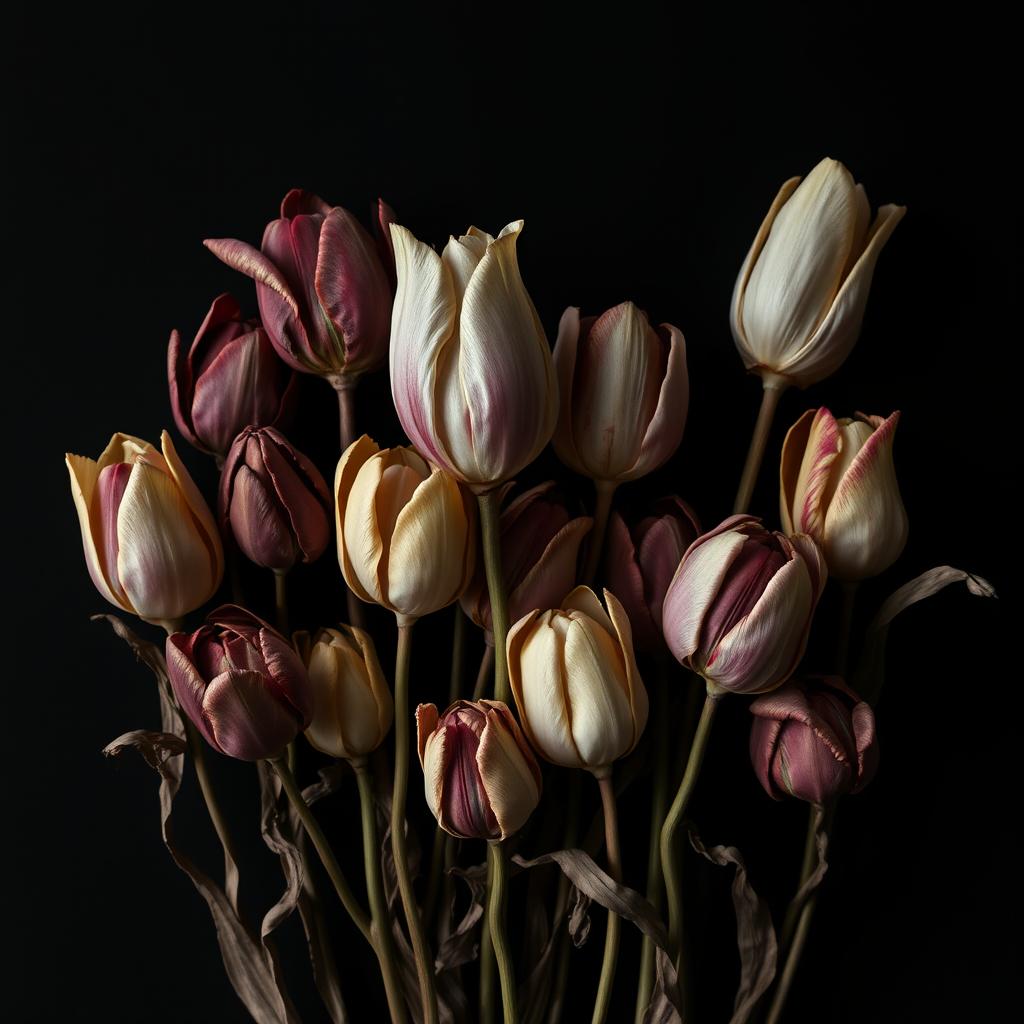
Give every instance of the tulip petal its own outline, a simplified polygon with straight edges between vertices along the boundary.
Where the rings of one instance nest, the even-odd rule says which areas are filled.
[[[318,214],[326,217],[331,211],[332,207],[317,194],[300,188],[292,188],[283,198],[280,208],[280,218],[289,219],[302,215],[314,215]]]
[[[872,780],[878,768],[879,750],[874,714],[867,702],[859,701],[854,707],[852,713],[852,725],[854,733],[857,762],[856,780],[850,792],[858,792]]]
[[[273,262],[259,250],[245,242],[233,239],[206,239],[202,244],[224,263],[254,280],[260,285],[273,291],[282,301],[288,305],[297,318],[299,314],[299,307],[290,287]]]
[[[612,592],[606,589],[603,593],[608,612],[614,628],[626,673],[627,690],[633,727],[633,742],[626,754],[635,747],[647,723],[649,708],[648,694],[642,681],[636,661],[632,636],[631,624],[624,608]]]
[[[620,514],[613,510],[608,521],[606,547],[606,575],[609,587],[622,601],[629,612],[631,625],[639,646],[644,650],[651,651],[661,647],[661,628],[656,626],[646,598],[644,580],[630,531]],[[670,571],[674,574],[676,566]]]
[[[559,605],[568,587],[572,586],[576,579],[579,550],[583,540],[592,527],[593,521],[590,517],[580,517],[570,521],[551,538],[543,552],[517,586],[508,595],[509,618],[514,619],[535,608],[549,608]]]
[[[299,727],[297,720],[265,685],[266,679],[256,672],[232,670],[215,677],[208,685],[203,699],[203,713],[221,751],[240,760],[252,761],[279,756],[295,737]]]
[[[265,685],[276,696],[283,706],[290,706],[300,722],[300,729],[306,729],[312,717],[312,699],[305,668],[292,645],[274,629],[264,624],[256,636],[256,645],[266,667]]]
[[[688,544],[679,520],[670,513],[657,518],[643,535],[636,553],[636,559],[642,569],[641,583],[644,603],[658,638],[662,641],[662,611],[665,595]]]
[[[349,554],[345,525],[348,519],[354,485],[361,469],[380,449],[374,441],[364,434],[347,448],[338,462],[334,481],[337,550],[339,563],[348,586],[363,602],[378,603],[382,598],[375,572],[367,577],[365,586]],[[358,496],[359,507],[352,515],[354,538],[359,544],[361,553],[368,542],[374,567],[381,556],[379,536],[374,542],[373,533],[376,521],[372,503],[372,489],[361,486]],[[375,480],[379,479],[382,469],[378,467],[370,471]]]
[[[373,641],[370,635],[357,627],[349,626],[348,631],[360,649],[370,683],[370,690],[376,704],[378,733],[377,746],[383,740],[392,726],[394,715],[394,704],[392,694],[382,670]]]
[[[436,725],[436,708],[433,714],[435,725],[430,731],[420,734],[422,746],[421,760],[424,776],[424,788],[426,801],[430,810],[441,825],[443,814],[443,800],[444,796],[446,729]],[[419,729],[419,712],[417,712],[417,723]]]
[[[561,607],[563,611],[578,611],[592,619],[604,629],[610,636],[614,635],[615,629],[611,619],[595,593],[590,587],[582,585],[573,589],[563,600]]]
[[[786,531],[806,533],[820,542],[824,534],[825,511],[830,497],[828,492],[834,485],[837,459],[842,445],[840,433],[836,420],[828,409],[823,407],[810,417],[803,454],[792,497],[792,529]],[[805,414],[795,427],[794,447],[799,447],[800,425],[810,414]],[[788,435],[783,450],[783,467],[786,463]]]
[[[417,730],[417,745],[421,767],[426,767],[424,758],[427,742],[431,734],[435,731],[438,721],[438,714],[437,707],[433,704],[418,704],[415,714],[415,718]]]
[[[188,358],[184,350],[179,332],[175,329],[171,333],[168,348],[167,370],[170,401],[173,417],[178,430],[195,447],[203,447],[191,427],[188,397],[192,392],[193,384]]]
[[[204,739],[215,749],[219,749],[215,736],[203,710],[203,701],[207,685],[203,677],[193,662],[193,652],[197,640],[213,632],[205,626],[190,636],[184,633],[175,633],[166,638],[165,653],[168,675],[178,704],[200,732]]]
[[[292,531],[279,503],[273,498],[262,481],[247,465],[241,465],[232,480],[232,494],[228,512],[232,535],[245,555],[258,566],[284,573],[293,567],[299,555]]]
[[[640,449],[639,457],[632,469],[619,479],[631,480],[648,474],[664,464],[674,453],[682,440],[688,412],[689,396],[689,382],[686,361],[686,346],[684,337],[679,329],[665,322],[660,328],[669,334],[669,348],[664,376],[661,381],[656,409],[647,426]]]
[[[804,463],[807,459],[807,445],[812,422],[821,410],[807,410],[788,431],[783,444],[780,466],[780,520],[785,534],[791,534],[797,529],[795,523],[799,518],[799,508],[797,508],[797,484]]]
[[[560,319],[553,358],[559,389],[559,408],[557,425],[551,441],[559,460],[582,476],[586,471],[575,442],[573,422],[573,386],[580,333],[580,319],[578,307],[568,306]]]
[[[487,722],[481,735],[476,758],[480,778],[503,839],[517,832],[525,823],[539,802],[540,794],[539,777],[531,754],[528,761],[521,745],[510,730],[509,720],[518,732],[510,712],[505,716],[493,709],[488,711]]]
[[[785,794],[776,787],[772,767],[776,754],[778,739],[782,726],[782,722],[768,717],[755,717],[751,730],[750,743],[750,750],[752,762],[756,776],[764,789],[774,800],[782,800]]]

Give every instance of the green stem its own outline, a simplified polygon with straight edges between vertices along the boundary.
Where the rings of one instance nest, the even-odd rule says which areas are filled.
[[[800,890],[813,871],[817,861],[817,843],[816,839],[821,808],[814,804],[809,804],[809,817],[802,863],[796,892]],[[801,907],[795,899],[789,904],[780,935],[778,949],[783,956],[790,946],[800,915]]]
[[[789,382],[779,375],[766,372],[762,375],[763,385],[762,400],[734,504],[733,514],[742,513],[748,511],[749,506],[763,458],[770,430],[779,401]]]
[[[496,964],[489,915],[485,914],[481,922],[479,1007],[479,1018],[482,1024],[495,1024],[495,986]],[[486,887],[488,894],[493,890],[493,862],[488,847]]]
[[[785,961],[782,975],[775,990],[767,1019],[767,1024],[778,1024],[784,1009],[785,1003],[799,964],[801,956],[810,928],[817,901],[817,892],[814,892],[806,901],[800,913],[793,942]]]
[[[683,911],[680,872],[675,852],[675,836],[695,787],[706,749],[719,698],[709,693],[706,697],[683,778],[661,830],[660,849],[669,914],[669,951],[678,968],[680,962]],[[685,990],[685,980],[680,976],[680,989]]]
[[[506,653],[506,640],[509,626],[506,591],[501,562],[500,529],[500,491],[494,490],[477,496],[480,511],[481,535],[490,605],[495,654],[495,676],[494,699],[509,704],[511,700]]]
[[[596,493],[593,523],[590,533],[586,564],[581,578],[584,585],[591,587],[597,574],[603,549],[605,535],[613,498],[617,483],[613,481],[594,480]]]
[[[565,874],[560,872],[553,919],[553,928],[560,930],[561,936],[555,975],[547,1020],[547,1024],[560,1024],[563,1018],[563,1009],[570,965],[570,941],[564,918],[568,908],[570,884]],[[582,782],[582,771],[570,768],[567,794],[562,848],[571,848],[576,844],[579,824]]]
[[[617,962],[621,921],[618,915],[609,910],[602,966],[591,1024],[605,1024],[609,1010]],[[610,770],[605,776],[598,778],[604,815],[606,853],[610,877],[617,882],[622,882],[622,872],[615,796]]]
[[[368,943],[374,946],[369,918],[354,895],[330,846],[315,817],[303,798],[295,779],[288,766],[286,756],[281,756],[269,762],[276,772],[289,799],[314,845],[342,903],[349,915]]]
[[[438,1007],[433,970],[433,958],[420,915],[410,874],[405,828],[406,824],[405,814],[407,801],[410,747],[409,675],[413,621],[399,617],[394,702],[395,706],[394,725],[396,749],[392,801],[391,836],[393,856],[400,894],[413,949],[425,1024],[438,1024]]]
[[[339,431],[341,451],[343,454],[356,439],[355,396],[355,380],[345,375],[339,375],[330,380],[336,392],[339,412]],[[365,628],[363,604],[346,585],[346,596],[348,624],[360,628]]]
[[[376,814],[371,773],[365,760],[358,761],[352,760],[351,764],[356,774],[361,806],[365,875],[372,917],[372,929],[375,947],[380,966],[392,1022],[396,1024],[406,1020],[405,1006],[402,995],[400,978],[396,962],[391,932],[391,922],[383,887],[379,854],[379,843],[376,824]]]
[[[488,895],[488,925],[501,984],[504,1024],[517,1024],[518,1018],[516,985],[513,962],[508,949],[504,926],[508,879],[508,853],[503,843],[488,844],[488,862],[492,868]]]
[[[486,644],[482,655],[473,692],[473,700],[478,701],[484,698],[495,660],[495,646]]]
[[[287,638],[289,634],[289,623],[287,589],[287,571],[281,571],[273,570],[275,585],[275,605],[276,625],[278,632]]]

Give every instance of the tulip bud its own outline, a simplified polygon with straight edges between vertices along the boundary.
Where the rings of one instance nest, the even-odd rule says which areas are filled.
[[[312,704],[306,672],[300,659],[286,639],[253,614],[235,605],[224,605],[207,616],[207,624],[192,634],[176,633],[168,637],[166,645],[167,670],[178,703],[210,745],[220,752],[247,761],[278,757],[298,733],[310,724]]]
[[[684,338],[680,331],[669,323],[652,328],[645,313],[626,301],[597,317],[580,318],[578,308],[568,307],[561,319],[554,357],[560,392],[559,416],[552,442],[559,459],[576,472],[600,481],[619,482],[642,477],[660,466],[674,453],[682,438],[688,409],[688,379]]]
[[[236,439],[228,455],[222,472],[219,499],[219,512],[223,528],[230,531],[242,552],[257,565],[279,572],[288,572],[299,559],[307,563],[318,559],[329,543],[331,530],[331,497],[326,483],[316,467],[276,430],[269,428],[246,428]]]
[[[607,612],[591,589],[580,586],[566,598],[559,609],[529,612],[510,629],[507,640],[509,677],[522,723],[530,742],[547,760],[563,766],[585,768],[599,777],[606,774],[611,763],[634,750],[648,718],[648,698],[636,665],[629,622],[621,603],[606,589],[604,593]]]
[[[293,392],[294,375],[278,358],[264,330],[253,320],[241,321],[238,303],[227,293],[216,298],[186,354],[177,330],[172,331],[168,351],[168,375],[172,410],[178,430],[195,448],[220,458],[226,454],[237,434],[247,425],[272,426],[279,421]]]
[[[391,727],[394,714],[393,699],[380,666],[372,640],[368,634],[354,627],[342,626],[341,630],[322,629],[316,635],[305,659],[313,703],[312,719],[306,731],[307,740],[318,750],[333,757],[354,760],[365,758],[382,743]]]
[[[400,225],[391,225],[397,276],[391,340],[391,377],[393,398],[402,427],[419,452],[476,490],[485,491],[511,478],[536,458],[551,437],[557,415],[557,385],[547,338],[519,272],[515,243],[524,223],[520,220],[507,225],[496,239],[474,227],[458,239],[452,237],[440,256]]]
[[[382,605],[408,621],[443,608],[459,598],[473,574],[476,547],[475,506],[450,474],[428,465],[412,448],[381,449],[365,434],[344,452],[338,464],[335,480],[337,538],[339,563],[350,590],[363,601]]]
[[[758,518],[737,514],[696,540],[686,551],[669,586],[663,605],[663,624],[666,643],[677,660],[706,679],[709,695],[726,691],[749,693],[768,691],[782,684],[794,671],[805,650],[813,614],[826,579],[826,566],[814,541],[801,533],[792,537],[763,529]]]
[[[537,486],[519,496],[502,512],[500,520],[501,565],[507,596],[509,621],[515,621],[530,610],[557,604],[576,584],[578,555],[581,542],[592,526],[593,520],[588,517],[570,518],[565,505],[549,496],[556,483],[552,481]],[[484,630],[486,643],[493,647],[490,597],[483,565],[478,563],[477,571],[461,599],[463,611],[478,626]]]
[[[858,414],[856,418],[835,419],[827,408],[806,412],[789,431],[784,444],[780,472],[780,498],[782,526],[787,533],[800,532],[810,534],[821,547],[830,572],[841,580],[858,581],[880,574],[899,557],[907,541],[908,521],[896,478],[892,450],[899,412],[886,418]]]
[[[871,781],[877,769],[879,753],[873,710],[837,677],[813,677],[792,683],[752,702],[749,708],[755,717],[750,740],[750,752],[755,771],[765,791],[777,801],[787,795],[818,805],[840,795],[859,791]]]
[[[838,161],[825,158],[803,179],[791,178],[782,187],[754,241],[735,284],[730,318],[733,337],[748,371],[781,376],[802,388],[831,375],[850,354],[859,333],[878,255],[907,209],[892,205],[882,206],[870,227],[870,208],[862,185],[856,185],[849,171]]]
[[[162,454],[145,441],[118,432],[97,461],[68,453],[66,457],[90,577],[101,594],[115,606],[149,621],[170,623],[202,605],[217,592],[223,573],[223,551],[213,516],[176,452],[167,431],[161,434]]]
[[[653,513],[629,528],[618,513],[613,511],[609,521],[606,557],[606,574],[610,589],[619,597],[630,621],[635,647],[650,654],[661,654],[666,650],[662,624],[662,607],[668,586],[685,552],[700,533],[699,521],[691,508],[678,497],[672,496],[658,500]]]
[[[439,825],[453,836],[498,842],[519,831],[541,799],[541,774],[535,758],[510,710],[503,702],[458,700],[439,718],[435,704],[419,704],[416,714],[419,756],[424,775],[426,800]]]
[[[332,207],[314,194],[293,188],[282,201],[280,218],[267,225],[260,250],[234,239],[210,239],[203,242],[220,260],[254,280],[262,323],[280,357],[295,370],[326,376],[337,386],[381,364],[387,356],[391,295],[387,273],[372,238],[354,217],[342,207]]]

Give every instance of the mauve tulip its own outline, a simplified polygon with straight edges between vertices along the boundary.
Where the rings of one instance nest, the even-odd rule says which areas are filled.
[[[787,795],[818,805],[843,794],[857,792],[869,783],[878,769],[879,751],[873,710],[837,677],[811,677],[785,686],[752,702],[749,708],[755,717],[750,740],[750,753],[757,777],[768,794],[778,801]]]
[[[242,431],[233,444],[223,467],[219,495],[219,511],[223,528],[230,531],[242,552],[257,565],[279,572],[288,572],[298,560],[309,563],[320,557],[330,541],[332,506],[331,496],[326,483],[316,467],[275,429],[250,427]]]
[[[524,729],[534,748],[547,760],[563,766],[585,768],[599,777],[606,776],[612,763],[634,750],[647,721],[648,697],[636,665],[629,621],[621,604],[608,590],[603,591],[607,612],[591,589],[579,586],[555,609],[531,612],[520,619],[508,633],[507,650],[510,681]]]
[[[381,449],[365,434],[345,451],[338,463],[335,480],[337,545],[339,562],[348,587],[361,600],[386,607],[406,623],[442,608],[458,599],[474,573],[476,543],[476,512],[474,503],[450,474],[428,465],[413,448]]]
[[[310,724],[312,703],[305,667],[288,641],[257,616],[235,605],[225,605],[210,614],[205,625],[192,634],[176,633],[167,638],[166,651],[168,673],[178,703],[210,745],[222,753],[246,761],[278,757],[299,732]]]
[[[68,453],[66,458],[90,576],[100,593],[115,606],[151,622],[170,623],[204,604],[217,592],[223,573],[223,551],[213,515],[178,456],[166,430],[161,435],[162,455],[148,442],[117,432],[97,461]]]
[[[528,490],[511,502],[500,516],[501,563],[507,598],[509,621],[515,621],[533,609],[556,606],[577,583],[577,564],[580,545],[594,522],[590,517],[571,518],[564,504],[550,494],[556,483],[550,481]],[[478,626],[484,630],[486,643],[494,645],[489,592],[482,562],[461,599],[462,610]]]
[[[784,183],[750,249],[734,287],[730,319],[733,336],[747,369],[769,379],[778,377],[803,388],[834,373],[851,352],[859,334],[875,265],[881,250],[907,209],[893,205],[880,206],[873,224],[865,191],[839,161],[825,158],[802,180],[797,176]]]
[[[515,247],[523,221],[509,223],[496,238],[474,227],[458,239],[452,237],[440,256],[400,225],[391,228],[395,252],[397,287],[391,330],[391,382],[396,411],[408,438],[429,460],[478,491],[486,491],[511,478],[535,459],[550,439],[557,416],[557,385],[547,338],[520,275]]]
[[[266,333],[255,320],[241,320],[239,306],[232,296],[226,293],[215,299],[187,353],[177,330],[172,331],[168,351],[168,375],[172,412],[179,432],[196,448],[222,460],[238,433],[246,426],[274,426],[282,417],[294,388],[294,375],[278,358]]]
[[[596,317],[580,318],[577,307],[569,307],[562,316],[554,356],[560,391],[559,420],[551,441],[560,460],[578,473],[599,481],[618,482],[639,478],[659,467],[674,453],[682,438],[688,409],[689,388],[684,337],[678,329],[668,323],[652,327],[645,313],[627,301]]]
[[[331,206],[315,194],[293,188],[282,201],[280,218],[267,225],[260,250],[234,239],[209,239],[203,243],[224,262],[255,280],[262,324],[282,359],[296,370],[325,376],[339,388],[363,372],[376,368],[386,359],[392,294],[387,272],[372,237],[346,209]],[[383,228],[393,215],[382,201],[378,211]]]
[[[662,607],[669,584],[685,552],[700,533],[699,521],[691,508],[677,496],[669,496],[656,502],[652,513],[630,527],[616,511],[612,513],[609,522],[605,559],[606,575],[610,590],[619,598],[629,618],[636,647],[650,654],[660,654],[666,650],[662,622]]]
[[[819,549],[811,538],[801,534],[791,536],[763,529],[758,518],[736,514],[696,540],[685,553],[668,588],[663,605],[663,626],[666,643],[677,660],[706,679],[708,694],[765,692],[779,686],[794,672],[805,650],[813,614],[828,574]]]
[[[540,800],[542,776],[535,758],[512,713],[504,703],[489,700],[473,701],[458,700],[439,718],[435,704],[419,704],[416,713],[418,746],[427,802],[439,825],[453,836],[499,842],[521,829]]]
[[[886,417],[861,415],[836,420],[828,409],[808,410],[788,432],[783,448],[780,472],[780,499],[782,524],[786,533],[801,532],[811,535],[822,548],[830,573],[845,581],[857,581],[876,576],[894,563],[907,543],[908,522],[895,473],[892,451],[899,412]]]

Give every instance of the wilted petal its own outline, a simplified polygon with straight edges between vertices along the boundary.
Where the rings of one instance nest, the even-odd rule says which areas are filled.
[[[682,440],[688,412],[689,388],[685,340],[681,332],[669,323],[660,326],[669,336],[669,351],[655,411],[647,426],[636,463],[621,479],[632,480],[652,472],[666,462],[674,453]]]
[[[278,757],[295,737],[299,729],[299,722],[266,687],[264,678],[259,673],[248,671],[229,671],[218,676],[209,683],[203,699],[203,714],[215,738],[217,747],[229,756],[248,761]]]
[[[521,745],[510,730],[519,731],[511,715],[503,716],[497,711],[493,710],[488,713],[487,723],[480,738],[477,754],[478,773],[503,840],[518,831],[540,801],[539,772],[531,754],[528,762]]]
[[[234,476],[229,511],[229,519],[233,536],[244,553],[250,560],[263,567],[282,572],[291,569],[299,557],[293,535],[283,511],[256,474],[243,464]]]
[[[204,627],[192,636],[182,633],[174,633],[167,638],[165,651],[168,674],[177,703],[199,730],[205,740],[217,750],[218,745],[210,724],[203,712],[203,702],[207,684],[201,672],[192,660],[196,639],[209,632],[208,627]]]

